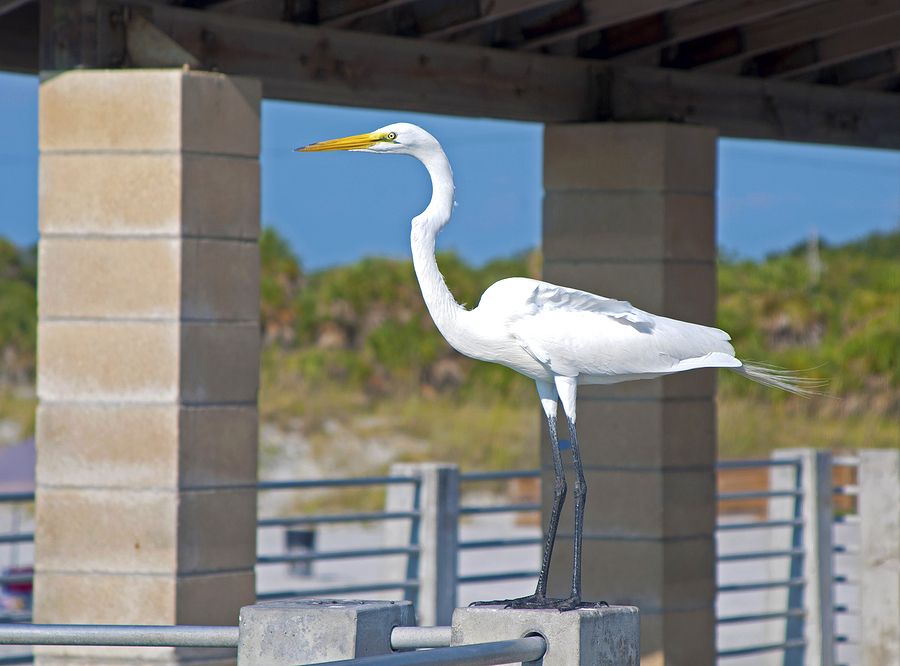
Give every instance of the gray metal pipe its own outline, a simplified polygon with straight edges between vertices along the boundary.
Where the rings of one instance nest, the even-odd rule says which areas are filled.
[[[451,643],[451,626],[435,626],[433,627],[395,627],[391,634],[391,646],[393,650],[448,647]]]
[[[150,626],[128,625],[70,625],[32,624],[28,625],[0,625],[0,644],[33,645],[145,646],[150,647],[238,647],[238,627],[208,626]]]
[[[389,654],[346,660],[327,662],[327,666],[491,666],[510,663],[535,661],[543,657],[547,648],[546,642],[542,636],[529,636],[524,638],[487,643],[438,648],[430,650]]]

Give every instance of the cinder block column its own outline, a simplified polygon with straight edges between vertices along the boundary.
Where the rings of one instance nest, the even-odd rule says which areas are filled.
[[[579,388],[578,427],[588,486],[585,535],[584,593],[587,598],[640,607],[643,664],[710,664],[714,663],[715,525],[715,373],[706,369],[661,379]],[[716,131],[709,128],[659,123],[617,124],[547,125],[544,140],[544,277],[548,281],[624,300],[650,312],[704,324],[714,324],[716,295],[715,236]],[[552,593],[565,596],[571,573],[572,500],[563,516],[550,581]],[[550,507],[553,474],[546,434],[542,448],[546,515]]]
[[[176,70],[80,71],[64,73],[42,83],[40,94],[40,203],[37,517],[35,621],[43,623],[236,624],[240,607],[254,602],[258,369],[259,83],[216,74]],[[39,651],[39,663],[124,663],[133,658],[174,664],[197,659],[228,661],[234,654],[207,650],[48,648]]]

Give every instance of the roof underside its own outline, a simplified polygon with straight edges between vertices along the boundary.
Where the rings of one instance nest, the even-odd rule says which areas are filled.
[[[76,67],[192,66],[261,78],[267,97],[549,122],[667,120],[715,125],[728,135],[900,147],[900,2],[889,0],[191,0],[155,3],[148,0],[0,0],[0,68],[34,73]]]

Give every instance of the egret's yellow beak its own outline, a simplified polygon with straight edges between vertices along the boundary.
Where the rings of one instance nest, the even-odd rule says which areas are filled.
[[[327,151],[365,149],[384,139],[381,135],[373,133],[367,133],[314,143],[295,149],[296,152],[314,152]]]

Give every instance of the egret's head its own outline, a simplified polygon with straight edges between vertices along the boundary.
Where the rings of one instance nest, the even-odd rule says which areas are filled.
[[[342,150],[381,153],[405,154],[420,157],[424,154],[435,149],[440,150],[440,146],[434,137],[422,128],[409,123],[395,123],[368,133],[314,143],[296,149],[297,152],[313,152]]]

